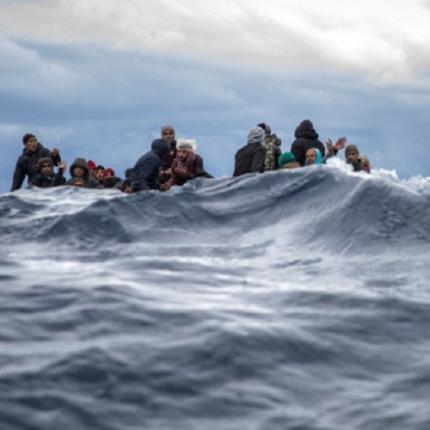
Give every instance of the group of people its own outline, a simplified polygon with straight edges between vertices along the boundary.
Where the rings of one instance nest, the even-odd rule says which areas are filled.
[[[70,179],[65,178],[67,166],[58,149],[49,150],[42,145],[33,134],[25,134],[23,138],[24,149],[16,164],[11,191],[19,190],[27,177],[30,187],[46,188],[66,185],[87,188],[116,188],[128,194],[151,189],[166,191],[173,186],[182,186],[188,181],[198,177],[213,178],[210,174],[204,170],[203,158],[196,153],[196,141],[189,139],[176,139],[175,127],[168,125],[161,128],[161,136],[153,141],[150,150],[137,160],[134,167],[126,170],[124,179],[117,177],[113,169],[98,165],[94,161],[76,158],[69,168]],[[356,171],[365,171],[370,173],[370,164],[367,157],[361,155],[356,145],[346,145],[347,138],[340,138],[334,143],[329,139],[323,145],[311,121],[305,120],[296,128],[294,141],[289,152],[281,152],[281,139],[272,133],[270,126],[266,123],[261,123],[250,131],[246,145],[239,149],[235,156],[235,166],[233,176],[256,172],[260,173],[278,169],[290,169],[325,163],[328,158],[336,156],[339,151],[345,148],[345,160]]]
[[[345,137],[338,138],[334,144],[330,138],[324,144],[319,140],[319,136],[310,120],[303,120],[295,131],[295,139],[291,146],[290,152],[281,152],[281,139],[271,132],[270,126],[263,122],[249,132],[247,144],[238,150],[235,156],[235,168],[233,176],[238,176],[253,172],[262,172],[279,169],[292,169],[325,163],[328,158],[336,156],[340,150],[345,149],[345,160],[355,172],[364,171],[370,174],[370,163],[368,158],[360,154],[358,147],[352,144],[346,145],[347,141]]]

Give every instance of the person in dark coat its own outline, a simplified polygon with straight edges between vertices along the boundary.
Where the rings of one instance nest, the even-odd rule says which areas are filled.
[[[38,167],[39,167],[38,174],[31,179],[31,185],[35,187],[42,188],[55,187],[59,186],[64,185],[66,181],[64,177],[64,173],[66,169],[66,163],[61,161],[57,174],[54,173],[53,164],[51,158],[47,157],[39,160]]]
[[[53,150],[53,153],[42,145],[33,134],[28,133],[24,135],[22,140],[24,145],[23,154],[18,158],[13,176],[13,181],[11,191],[17,190],[21,188],[24,181],[27,175],[30,184],[32,179],[38,172],[38,163],[41,158],[51,158],[54,165],[58,165],[60,163],[61,159],[58,149]]]
[[[177,148],[176,133],[174,127],[170,125],[162,126],[161,133],[161,139],[165,140],[169,146],[169,151],[162,158],[160,168],[161,166],[161,170],[166,170],[170,168],[174,159],[176,158],[177,154]]]
[[[251,130],[248,136],[248,143],[237,151],[235,158],[235,167],[233,176],[238,176],[249,173],[256,172],[262,173],[264,170],[266,151],[264,146],[265,142],[265,132],[260,126]]]
[[[79,178],[83,180],[85,185],[83,186],[86,188],[100,188],[100,184],[94,177],[90,176],[90,174],[86,160],[83,158],[76,158],[72,165],[71,164],[70,170],[71,180],[67,181],[66,185],[75,185],[75,178]]]
[[[169,152],[170,148],[168,143],[163,139],[157,139],[152,142],[151,149],[138,160],[135,165],[131,176],[132,180],[132,187],[134,192],[152,189],[159,189],[158,176],[162,158]]]
[[[169,146],[169,150],[161,159],[159,177],[158,179],[161,186],[166,183],[172,179],[172,174],[171,167],[173,162],[177,156],[177,148],[176,133],[174,127],[170,125],[164,125],[161,130],[161,138],[167,142]]]
[[[321,153],[323,158],[325,157],[325,148],[322,142],[318,140],[319,136],[310,120],[303,120],[300,124],[295,131],[295,137],[296,139],[293,143],[291,147],[291,151],[294,155],[297,162],[303,167],[306,163],[306,155],[307,151],[311,148],[319,149]]]

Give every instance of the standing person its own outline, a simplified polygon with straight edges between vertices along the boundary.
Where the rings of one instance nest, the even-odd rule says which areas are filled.
[[[151,149],[137,161],[130,176],[132,181],[132,187],[134,192],[142,191],[150,189],[159,189],[159,183],[158,178],[161,161],[165,155],[169,152],[170,148],[169,144],[164,139],[157,139],[152,142]]]
[[[247,144],[238,150],[235,155],[235,167],[233,176],[238,176],[249,173],[255,172],[264,173],[264,167],[266,152],[264,145],[265,139],[265,131],[260,127],[250,130],[248,137]]]
[[[165,140],[169,146],[169,151],[162,157],[160,165],[159,180],[160,186],[166,183],[172,179],[172,174],[171,167],[173,162],[177,155],[177,148],[176,133],[174,127],[170,125],[166,125],[161,128],[161,139]]]
[[[264,166],[264,170],[267,171],[274,170],[278,168],[278,159],[282,152],[281,147],[282,142],[280,138],[278,138],[276,134],[272,134],[270,125],[266,123],[261,123],[257,126],[262,128],[265,132],[265,145],[266,153]]]
[[[291,151],[294,155],[296,160],[300,163],[301,166],[304,166],[306,162],[306,154],[309,148],[317,148],[321,152],[323,159],[325,156],[325,148],[322,142],[318,140],[319,136],[310,120],[303,120],[300,124],[295,131],[295,137],[296,139],[293,143],[291,147]]]
[[[67,185],[75,185],[79,183],[83,182],[85,188],[100,188],[100,184],[94,177],[90,176],[90,174],[86,160],[83,158],[76,158],[72,165],[71,164],[70,170],[71,180],[67,181]],[[80,180],[76,180],[77,177]]]
[[[66,169],[66,164],[63,160],[60,164],[57,174],[54,173],[52,160],[48,157],[39,160],[38,167],[38,174],[34,176],[31,180],[31,184],[36,187],[42,188],[55,187],[63,185],[67,182],[64,177],[64,173]]]
[[[168,153],[164,155],[161,161],[161,170],[165,170],[170,168],[174,159],[176,158],[177,152],[177,148],[176,133],[174,127],[170,125],[166,125],[161,128],[161,138],[169,145],[169,149]]]
[[[35,135],[28,133],[24,135],[22,140],[24,147],[22,155],[18,158],[13,175],[13,181],[11,191],[19,190],[27,176],[29,181],[38,173],[38,163],[40,159],[48,157],[52,159],[54,153],[54,157],[53,164],[58,165],[61,159],[58,149],[53,150],[53,154],[38,141]]]

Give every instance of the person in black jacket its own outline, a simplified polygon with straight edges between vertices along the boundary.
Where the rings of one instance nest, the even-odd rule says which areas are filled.
[[[41,158],[50,157],[54,165],[58,165],[60,163],[61,159],[58,149],[53,150],[53,153],[42,145],[33,134],[28,133],[23,136],[23,142],[24,146],[23,153],[18,159],[16,165],[13,176],[13,181],[11,191],[17,190],[21,188],[24,181],[27,175],[29,182],[38,172],[38,163]]]
[[[169,152],[170,148],[168,143],[162,139],[157,139],[152,142],[151,149],[138,160],[135,165],[131,174],[133,191],[136,192],[151,189],[159,189],[158,176],[162,158]]]
[[[306,155],[307,151],[311,148],[319,149],[324,159],[325,156],[325,148],[322,142],[318,140],[319,136],[310,120],[303,120],[300,124],[295,131],[295,137],[296,139],[293,143],[291,147],[291,151],[294,155],[297,162],[299,162],[301,166],[304,166],[306,162]]]
[[[54,173],[52,160],[48,157],[39,160],[38,164],[39,168],[38,174],[31,179],[31,184],[36,187],[42,188],[55,187],[60,186],[65,184],[64,173],[66,169],[66,163],[61,161],[57,174]]]
[[[256,172],[262,173],[264,171],[266,152],[264,145],[265,141],[265,132],[260,126],[251,130],[248,136],[248,143],[237,151],[235,158],[235,167],[233,176],[238,176],[249,173]]]

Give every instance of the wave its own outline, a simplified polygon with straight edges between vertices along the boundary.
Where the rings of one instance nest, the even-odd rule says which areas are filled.
[[[380,171],[372,175],[353,174],[335,166],[323,166],[291,171],[284,171],[215,180],[199,179],[165,193],[151,191],[129,196],[115,191],[78,190],[65,187],[47,190],[26,190],[0,196],[0,242],[15,243],[49,241],[89,248],[105,243],[161,243],[204,241],[204,236],[211,243],[236,243],[247,239],[255,244],[271,243],[318,247],[334,250],[354,250],[398,244],[417,246],[430,241],[430,181],[426,178],[413,178],[408,181],[401,181],[392,174]]]

